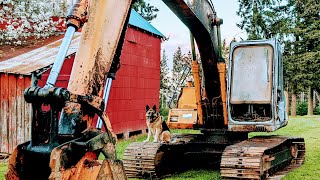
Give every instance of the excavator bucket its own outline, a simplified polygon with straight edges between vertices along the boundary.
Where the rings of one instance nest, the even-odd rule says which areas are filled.
[[[70,157],[66,157],[66,151],[59,148],[54,149],[51,154],[50,163],[50,167],[46,166],[47,158],[46,156],[41,156],[38,158],[34,158],[31,160],[27,153],[26,148],[27,143],[17,146],[12,154],[9,160],[8,170],[6,174],[6,179],[14,180],[23,179],[48,179],[48,174],[50,174],[49,179],[54,180],[95,180],[99,179],[114,180],[120,180],[127,179],[124,170],[122,162],[118,160],[113,160],[109,159],[99,160],[96,152],[86,152],[76,164],[72,166],[68,166],[69,161],[76,161]],[[75,152],[67,152],[71,154]]]

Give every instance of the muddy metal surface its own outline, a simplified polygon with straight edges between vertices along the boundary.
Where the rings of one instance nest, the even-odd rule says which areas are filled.
[[[236,144],[229,146],[224,150],[221,161],[221,175],[223,179],[280,179],[284,176],[291,170],[297,167],[301,166],[304,161],[305,157],[305,148],[304,139],[300,138],[273,136],[263,136],[259,137],[254,137]]]

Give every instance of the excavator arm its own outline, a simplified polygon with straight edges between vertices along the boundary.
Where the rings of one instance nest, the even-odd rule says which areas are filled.
[[[217,128],[224,128],[228,125],[227,118],[226,95],[226,84],[225,79],[226,69],[224,61],[221,54],[220,27],[222,23],[222,19],[217,18],[217,14],[211,1],[212,0],[202,0],[198,1],[192,0],[162,0],[179,18],[189,29],[196,40],[202,63],[203,75],[205,79],[204,83],[206,98],[208,101],[209,107],[218,106],[214,108],[218,114],[214,117],[223,117],[221,118],[215,118],[209,115],[214,112],[202,111],[200,95],[197,98],[198,110],[198,117],[199,121],[198,124],[201,128],[205,124],[206,127]],[[198,89],[197,94],[200,94],[200,83],[195,83],[195,88]],[[211,99],[218,99],[219,103],[212,104]],[[198,69],[195,64],[193,69]],[[193,73],[195,77],[197,72]],[[222,106],[220,107],[220,102],[222,102]],[[207,109],[211,111],[211,108]]]
[[[18,146],[10,157],[8,171],[5,177],[9,179],[127,179],[121,161],[117,160],[115,151],[116,137],[112,130],[110,122],[104,111],[104,102],[102,98],[103,87],[107,78],[115,79],[115,74],[119,67],[119,60],[129,16],[129,12],[132,1],[128,0],[91,0],[78,0],[69,12],[66,33],[47,81],[45,87],[31,87],[25,90],[24,96],[27,102],[32,104],[31,140]],[[67,89],[54,87],[60,71],[73,35],[81,27],[81,38]],[[106,131],[102,131],[91,127],[92,121],[95,115],[99,116],[103,123]],[[100,154],[104,156],[105,160],[97,160]],[[48,109],[43,109],[44,105]]]

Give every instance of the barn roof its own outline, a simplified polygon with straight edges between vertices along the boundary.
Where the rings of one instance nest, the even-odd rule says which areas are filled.
[[[59,50],[60,45],[63,39],[61,39],[42,47],[41,47],[28,52],[0,62],[0,72],[5,73],[18,74],[25,75],[29,75],[33,72],[49,66],[53,64],[56,56]],[[129,21],[129,25],[134,26],[138,28],[149,32],[159,37],[165,37],[161,33],[136,12],[132,9]],[[81,33],[76,33],[71,43],[67,53],[66,57],[72,54],[76,53],[80,42],[80,37]]]
[[[129,21],[129,25],[134,26],[147,31],[158,36],[163,37],[165,36],[153,26],[147,21],[139,14],[134,10],[132,8]]]
[[[62,39],[60,39],[56,41],[45,46],[38,48],[26,53],[9,59],[4,61],[0,62],[0,72],[16,74],[29,75],[33,72],[48,66],[54,63],[55,58],[58,53],[59,48],[62,41]],[[67,53],[66,56],[68,56],[76,52],[78,48],[80,40],[80,33],[76,33],[70,45]]]

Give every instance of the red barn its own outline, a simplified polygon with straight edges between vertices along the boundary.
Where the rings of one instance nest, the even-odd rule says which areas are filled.
[[[129,26],[126,35],[121,57],[121,68],[117,73],[116,80],[113,82],[108,103],[107,112],[110,118],[115,133],[128,135],[129,132],[140,131],[146,129],[145,118],[145,105],[159,105],[160,71],[160,54],[162,34],[137,13],[132,10],[129,22]],[[24,102],[23,90],[31,85],[32,82],[31,77],[39,77],[33,79],[40,86],[44,85],[49,74],[61,41],[61,39],[45,46],[32,50],[28,52],[0,62],[0,122],[2,126],[0,129],[0,135],[1,153],[11,153],[14,147],[18,144],[30,139],[30,105]],[[59,77],[56,86],[61,87],[67,87],[74,59],[80,39],[79,34],[76,34],[69,49]]]

